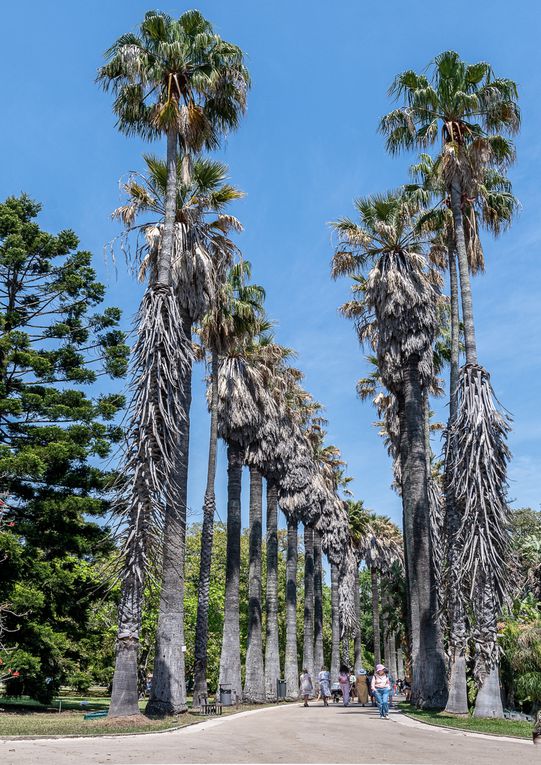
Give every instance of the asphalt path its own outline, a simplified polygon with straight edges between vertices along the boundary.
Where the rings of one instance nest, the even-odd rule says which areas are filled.
[[[327,708],[315,703],[306,709],[296,704],[289,704],[213,719],[172,732],[126,736],[27,740],[0,740],[0,764],[7,765],[174,765],[181,763],[358,763],[408,765],[530,765],[541,764],[541,749],[530,742],[435,728],[412,720],[400,712],[392,710],[390,720],[380,720],[375,709],[352,706],[331,705]]]

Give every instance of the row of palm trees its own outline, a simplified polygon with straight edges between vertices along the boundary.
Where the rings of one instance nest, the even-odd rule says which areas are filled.
[[[244,698],[256,702],[275,697],[280,670],[277,618],[278,506],[285,513],[288,527],[286,658],[284,667],[290,695],[296,696],[298,680],[296,605],[297,525],[304,524],[305,586],[303,663],[313,671],[315,662],[322,662],[322,555],[327,554],[333,571],[333,664],[339,665],[339,637],[357,626],[355,590],[359,560],[351,533],[348,509],[339,492],[345,481],[339,450],[326,444],[320,405],[302,387],[302,374],[290,364],[292,352],[276,343],[263,310],[264,289],[249,283],[250,264],[243,261],[230,235],[242,227],[226,208],[243,193],[227,182],[227,168],[202,153],[218,146],[225,132],[235,128],[244,109],[249,80],[240,48],[218,37],[207,20],[196,10],[174,19],[158,11],[147,13],[137,34],[122,35],[107,53],[97,80],[115,95],[114,108],[120,131],[151,140],[166,135],[166,162],[147,154],[145,173],[130,175],[123,187],[127,200],[112,215],[123,223],[122,248],[136,241],[132,261],[146,286],[138,317],[132,372],[133,396],[128,425],[126,454],[118,482],[116,507],[124,531],[118,633],[110,715],[138,714],[137,662],[145,586],[151,576],[159,581],[160,595],[152,688],[147,713],[165,715],[186,710],[184,654],[184,566],[192,365],[198,358],[207,361],[210,426],[207,484],[204,498],[195,649],[195,702],[206,696],[209,589],[214,519],[217,440],[221,438],[227,446],[227,559],[223,634],[219,683],[239,693],[242,687],[239,617],[241,490],[243,467],[248,466],[250,478],[250,599]],[[262,636],[262,500],[264,481],[266,489],[266,635]]]
[[[520,125],[516,83],[495,76],[488,63],[467,64],[452,50],[438,55],[423,75],[409,70],[397,76],[389,92],[401,103],[379,123],[390,153],[419,148],[425,152],[412,168],[412,179],[396,192],[355,200],[359,221],[343,218],[333,224],[340,240],[333,259],[332,276],[353,276],[353,299],[342,307],[343,314],[354,319],[360,341],[369,345],[374,372],[360,383],[360,394],[373,395],[387,445],[394,462],[395,486],[402,496],[409,635],[413,676],[412,698],[418,705],[440,707],[459,714],[468,713],[466,671],[468,655],[472,656],[477,692],[475,714],[482,716],[503,716],[498,677],[499,654],[496,621],[506,596],[508,548],[506,482],[508,420],[498,408],[486,369],[478,362],[470,278],[485,268],[479,230],[484,227],[497,235],[509,225],[517,206],[505,170],[515,157],[510,137]],[[435,468],[429,437],[429,395],[438,393],[442,335],[447,339],[445,356],[450,364],[449,418],[445,432],[445,458],[441,476]],[[449,276],[450,298],[440,294],[445,270]],[[461,333],[465,360],[460,367]],[[439,144],[434,156],[425,149]]]

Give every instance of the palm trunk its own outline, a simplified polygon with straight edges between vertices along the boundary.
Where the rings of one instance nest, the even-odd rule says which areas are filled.
[[[360,623],[361,618],[359,572],[357,567],[354,599],[354,603],[356,624],[354,634],[354,668],[356,672],[363,667],[362,644],[361,624]]]
[[[138,696],[138,659],[139,637],[141,627],[143,596],[142,578],[137,573],[143,570],[144,562],[143,550],[137,542],[145,537],[139,533],[133,535],[134,543],[130,558],[134,564],[126,572],[123,583],[121,600],[119,608],[119,621],[116,645],[115,668],[114,673],[109,716],[139,715]]]
[[[457,261],[454,242],[452,232],[449,236],[448,252],[450,284],[451,330],[451,349],[450,372],[450,409],[449,418],[452,422],[456,415],[456,393],[458,381],[459,365],[459,347],[460,331],[459,308],[459,292],[457,268]]]
[[[232,442],[228,446],[228,485],[226,571],[223,633],[222,647],[220,661],[219,684],[231,689],[233,698],[242,695],[240,647],[239,600],[240,566],[241,514],[241,487],[244,450],[237,444]]]
[[[178,132],[174,127],[167,132],[167,153],[166,157],[167,171],[167,178],[162,246],[159,251],[157,267],[157,284],[161,285],[170,286],[174,243],[174,231],[177,203],[177,160]]]
[[[405,677],[404,655],[402,646],[400,645],[397,649],[397,679],[404,679]]]
[[[391,631],[389,635],[389,668],[392,675],[395,680],[398,678],[397,657],[396,636],[395,631]]]
[[[333,683],[338,681],[340,662],[340,628],[339,605],[339,571],[338,567],[335,563],[331,562],[330,566],[331,570],[331,618],[332,622],[331,629],[332,642],[331,647],[331,664],[330,668],[331,680]]]
[[[459,180],[455,177],[451,184],[450,193],[454,227],[456,247],[458,256],[458,268],[460,276],[460,287],[466,356],[466,364],[477,364],[477,355],[473,311],[473,306],[469,268],[465,238],[462,208],[462,191]]]
[[[317,675],[324,664],[323,631],[323,579],[322,556],[322,541],[320,532],[316,530],[314,532],[314,663],[315,675]],[[314,676],[314,682],[317,687],[317,677]]]
[[[299,695],[299,675],[297,645],[297,576],[298,554],[298,523],[296,517],[289,517],[287,527],[287,551],[286,574],[286,635],[285,658],[285,675],[287,694],[288,699],[293,700],[297,699]]]
[[[280,677],[279,637],[278,632],[278,519],[277,490],[275,484],[267,481],[267,530],[266,543],[267,565],[266,610],[265,676],[265,690],[267,700],[275,700],[277,696],[277,681]]]
[[[261,703],[265,701],[265,682],[262,641],[262,616],[261,605],[262,585],[261,578],[262,574],[261,565],[262,537],[262,477],[256,468],[250,467],[249,546],[248,615],[248,626],[244,699],[250,703]]]
[[[200,564],[198,587],[198,602],[195,639],[195,651],[193,705],[197,709],[200,700],[208,694],[206,674],[207,670],[208,618],[210,581],[213,539],[214,517],[216,508],[215,493],[215,485],[217,450],[217,436],[218,418],[217,414],[218,400],[218,359],[217,355],[213,350],[211,360],[211,375],[210,430],[207,481],[203,509],[203,519],[201,535]]]
[[[378,572],[375,567],[371,567],[370,571],[371,575],[372,612],[373,639],[374,645],[374,664],[381,664],[381,635],[380,628],[379,599]]]
[[[184,580],[189,450],[192,362],[188,353],[189,361],[184,379],[181,383],[182,405],[187,416],[181,427],[181,434],[175,474],[176,488],[175,502],[170,502],[166,508],[163,541],[163,558],[161,587],[151,694],[146,710],[148,714],[161,716],[178,714],[187,710],[185,680],[184,641]],[[182,318],[186,339],[191,342],[191,320],[186,314]]]
[[[497,637],[497,606],[495,605],[498,601],[493,584],[493,573],[487,575],[483,573],[478,575],[476,586],[474,609],[476,622],[474,631],[475,645],[475,659],[474,676],[480,686],[476,697],[474,713],[474,717],[504,718],[503,707],[500,688]]]
[[[303,649],[303,668],[307,669],[313,679],[314,675],[314,528],[308,525],[304,525],[304,548],[305,560],[304,583],[304,626]]]
[[[437,614],[436,582],[431,558],[430,541],[430,519],[428,493],[426,446],[424,429],[423,394],[420,378],[418,357],[411,356],[404,368],[404,400],[399,400],[400,414],[402,481],[402,497],[405,521],[405,547],[408,564],[412,632],[412,665],[413,669],[412,700],[420,707],[444,708],[447,699],[447,683],[445,661]]]

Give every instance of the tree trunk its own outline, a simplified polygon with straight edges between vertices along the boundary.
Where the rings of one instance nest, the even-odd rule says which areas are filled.
[[[394,631],[390,631],[389,638],[389,669],[395,681],[398,679],[397,659],[396,638],[396,634]]]
[[[143,596],[143,589],[142,580],[136,573],[137,566],[143,571],[143,555],[139,545],[134,545],[133,555],[139,559],[136,566],[128,571],[123,582],[121,600],[119,608],[119,623],[116,644],[115,666],[110,706],[108,715],[112,717],[116,716],[139,715],[138,696],[138,658],[139,636],[141,627]],[[142,536],[134,534],[134,539]]]
[[[474,717],[493,718],[503,719],[504,717],[500,686],[498,665],[496,663],[492,668],[479,689],[476,699],[474,713]]]
[[[339,669],[340,665],[340,628],[339,605],[339,571],[338,567],[335,563],[331,562],[330,566],[331,570],[331,603],[332,635],[330,675],[332,683],[338,682]]]
[[[402,647],[398,645],[397,652],[397,679],[404,679],[405,677],[404,655]]]
[[[354,634],[354,668],[355,672],[363,668],[362,643],[361,625],[360,622],[361,618],[360,597],[359,572],[357,568],[356,576],[356,580],[354,598],[354,603],[356,624]]]
[[[262,615],[261,606],[262,584],[261,556],[262,546],[262,477],[256,468],[250,467],[250,474],[249,543],[248,626],[244,699],[250,703],[261,703],[265,701],[265,678],[262,641]]]
[[[299,676],[297,642],[297,576],[298,554],[298,523],[296,517],[288,518],[287,529],[286,593],[286,635],[285,658],[285,674],[287,698],[291,700],[297,699],[299,695]]]
[[[201,535],[200,560],[200,565],[198,587],[198,602],[195,639],[195,652],[193,706],[197,708],[199,704],[199,699],[207,696],[208,691],[206,675],[207,669],[208,619],[210,581],[214,523],[214,517],[216,508],[215,493],[216,460],[217,456],[218,359],[217,355],[213,350],[211,358],[211,377],[210,430],[207,481],[203,509],[203,519]]]
[[[466,356],[466,364],[477,364],[477,355],[473,311],[473,306],[469,268],[465,238],[462,208],[462,191],[459,179],[455,177],[451,184],[450,193],[455,235],[455,239],[458,258],[458,268],[460,276],[460,287]]]
[[[447,683],[445,661],[437,615],[437,600],[430,544],[430,525],[428,491],[426,447],[424,430],[423,393],[420,378],[418,357],[411,356],[404,368],[404,401],[399,400],[400,414],[402,481],[402,498],[404,507],[406,552],[408,559],[408,568],[412,630],[412,664],[413,670],[412,699],[418,707],[444,708],[447,700]]]
[[[304,525],[304,549],[305,559],[304,582],[304,626],[303,649],[303,668],[307,669],[313,679],[314,677],[314,528],[308,525]]]
[[[267,700],[275,700],[277,696],[277,681],[280,677],[279,637],[278,630],[278,511],[276,486],[268,481],[267,486],[267,525],[266,546],[267,568],[266,608],[265,678],[265,690]]]
[[[449,236],[448,253],[450,282],[451,334],[450,386],[450,401],[449,420],[453,421],[456,415],[457,404],[456,397],[456,393],[458,381],[459,364],[460,324],[459,313],[459,293],[457,267],[457,261],[454,243],[454,239],[451,232]]]
[[[237,443],[229,443],[228,448],[228,486],[226,571],[223,635],[222,647],[220,661],[219,684],[231,689],[233,698],[242,696],[240,645],[239,600],[241,521],[241,488],[243,461],[244,454],[242,449]]]
[[[374,641],[374,664],[376,665],[381,663],[381,636],[380,629],[379,600],[378,572],[375,567],[370,567],[371,579],[372,607],[373,643]]]
[[[320,532],[316,530],[314,532],[314,668],[315,672],[314,683],[318,688],[317,676],[324,663],[323,634],[323,579],[322,556],[322,541]]]
[[[187,354],[188,368],[182,384],[183,408],[186,413],[186,418],[181,425],[181,436],[177,457],[175,502],[166,506],[163,540],[163,559],[160,597],[151,693],[146,709],[147,714],[162,716],[178,714],[187,710],[185,681],[184,640],[184,581],[189,449],[192,372],[191,354]],[[186,340],[191,341],[191,319],[186,315],[182,315]]]
[[[159,250],[157,268],[157,284],[170,286],[174,245],[174,230],[177,208],[177,162],[178,130],[172,127],[167,134],[167,153],[166,157],[167,169],[167,177],[164,221],[162,242]]]

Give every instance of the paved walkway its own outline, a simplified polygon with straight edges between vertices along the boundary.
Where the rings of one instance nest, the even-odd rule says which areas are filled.
[[[0,762],[4,765],[143,765],[170,765],[184,763],[382,763],[426,765],[512,765],[520,763],[541,763],[541,747],[535,747],[532,743],[436,729],[411,720],[400,713],[392,711],[390,721],[380,720],[371,708],[314,705],[308,710],[299,705],[288,705],[242,713],[235,716],[215,719],[174,732],[118,737],[22,741],[0,740]]]

